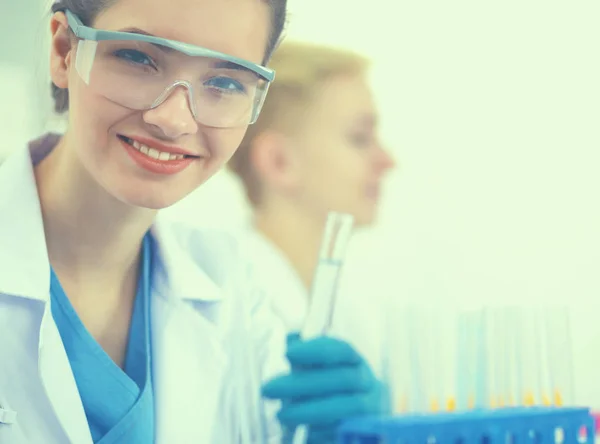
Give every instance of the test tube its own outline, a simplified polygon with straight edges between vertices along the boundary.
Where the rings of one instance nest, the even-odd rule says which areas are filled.
[[[542,405],[547,406],[552,405],[552,376],[554,372],[554,363],[551,355],[552,353],[552,335],[551,328],[552,330],[551,320],[546,309],[538,309],[536,314],[537,322],[538,351],[540,382],[540,398]]]
[[[330,326],[334,311],[336,293],[339,275],[344,259],[346,249],[353,228],[354,220],[351,215],[342,213],[330,212],[328,216],[320,251],[319,258],[312,285],[310,305],[307,317],[301,333],[302,338],[309,339],[326,333]],[[293,439],[293,444],[305,444],[308,436],[308,427],[301,426],[296,429]]]
[[[506,309],[506,313],[504,321],[504,329],[506,333],[506,349],[507,371],[507,383],[508,405],[512,407],[522,405],[522,378],[519,366],[519,349],[521,342],[519,315],[518,309],[512,307]]]
[[[421,332],[421,327],[424,323],[422,316],[422,312],[416,307],[412,306],[406,310],[405,327],[405,332],[408,343],[408,349],[406,365],[409,369],[410,381],[408,388],[408,393],[410,409],[411,413],[420,413],[427,410],[427,396],[426,391],[427,385],[424,381],[426,381],[426,375],[422,370],[424,366],[422,357],[426,344],[426,339]]]
[[[548,365],[550,369],[550,393],[552,405],[560,406],[567,405],[573,403],[573,393],[574,389],[573,374],[572,337],[569,311],[563,307],[552,307],[546,309],[546,330],[548,349]]]
[[[457,407],[456,377],[457,367],[456,363],[457,349],[457,342],[456,338],[457,332],[457,313],[455,309],[451,307],[441,307],[437,309],[437,317],[439,324],[437,332],[439,339],[439,349],[435,352],[439,354],[441,363],[441,373],[440,377],[441,383],[441,409],[448,412],[456,411]]]
[[[335,300],[339,274],[343,263],[345,253],[351,234],[353,226],[353,217],[347,214],[331,212],[328,216],[320,251],[319,258],[312,285],[309,311],[301,334],[302,338],[312,338],[325,333],[330,327],[335,305]]]
[[[458,354],[456,376],[457,395],[458,405],[461,410],[468,410],[473,409],[480,404],[478,396],[481,392],[481,386],[484,379],[481,373],[483,369],[482,363],[484,360],[481,354],[482,348],[480,347],[481,333],[481,311],[471,309],[461,311],[458,318],[457,333],[457,344]]]
[[[523,384],[522,403],[526,406],[542,405],[542,396],[541,383],[543,370],[540,353],[539,317],[537,308],[532,307],[522,309],[521,321],[522,345],[521,350],[520,363],[523,379]]]
[[[457,352],[456,373],[456,391],[458,408],[464,410],[469,408],[469,396],[472,391],[471,386],[475,376],[471,374],[470,366],[472,351],[469,339],[468,322],[469,320],[468,313],[461,311],[458,316],[457,324],[456,345]]]
[[[382,359],[383,361],[383,380],[389,388],[391,395],[393,412],[396,414],[403,414],[408,413],[412,407],[413,409],[410,391],[412,387],[411,383],[412,377],[412,372],[410,366],[410,355],[411,339],[407,333],[408,322],[410,319],[410,311],[407,307],[403,307],[395,310],[388,310],[385,316],[384,342]]]
[[[497,407],[502,408],[506,407],[510,405],[509,372],[509,367],[508,332],[506,328],[506,321],[507,311],[505,307],[498,307],[495,311],[493,316],[494,320],[494,326],[496,337],[496,350],[495,357],[496,379],[496,388],[497,392],[496,403]]]
[[[486,408],[494,408],[498,407],[500,395],[500,386],[499,388],[500,377],[498,363],[498,348],[499,342],[495,316],[496,312],[488,307],[484,310],[485,340],[485,360],[487,372],[485,373],[486,377],[485,392],[484,400]]]
[[[419,307],[415,316],[417,336],[415,340],[417,370],[420,375],[419,382],[421,392],[415,394],[419,399],[419,407],[422,412],[436,412],[440,410],[441,406],[441,393],[443,369],[443,364],[439,354],[440,350],[439,344],[440,340],[439,336],[440,326],[436,310],[426,307]]]
[[[493,351],[494,355],[494,369],[495,379],[494,384],[495,390],[494,392],[493,403],[496,408],[504,408],[507,402],[506,385],[506,378],[505,333],[502,327],[503,316],[503,311],[502,307],[495,307],[491,314],[494,333],[494,347]]]

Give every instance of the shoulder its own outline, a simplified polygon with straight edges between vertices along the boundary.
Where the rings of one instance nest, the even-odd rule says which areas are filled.
[[[230,276],[240,267],[244,266],[247,260],[243,255],[239,240],[234,234],[223,230],[213,229],[202,229],[185,222],[177,221],[159,217],[155,225],[155,233],[161,248],[164,252],[168,252],[170,256],[176,256],[177,262],[181,260],[194,263],[214,280],[219,282]]]
[[[270,302],[270,286],[265,284],[264,280],[258,278],[254,270],[255,258],[249,254],[247,239],[243,234],[224,231],[217,229],[200,229],[185,223],[172,221],[162,220],[160,224],[160,242],[167,242],[168,256],[178,255],[177,261],[173,261],[172,274],[179,274],[182,270],[175,270],[176,267],[183,267],[188,275],[193,274],[200,274],[205,275],[225,293],[230,301],[243,306],[252,314],[253,322],[261,325],[256,331],[269,331],[269,336],[273,331],[280,331],[284,338],[281,322],[273,312]]]
[[[239,242],[235,235],[224,230],[212,229],[202,229],[185,222],[175,221],[161,221],[161,229],[165,230],[173,241],[182,248],[189,249],[191,253],[201,254],[203,258],[207,253],[211,253],[216,258],[233,258],[240,255],[240,250]]]
[[[163,218],[158,218],[156,223],[154,233],[158,243],[162,262],[167,264],[169,273],[175,275],[181,276],[184,268],[186,276],[202,274],[219,287],[238,294],[243,294],[251,300],[261,301],[272,292],[272,286],[269,279],[260,272],[263,268],[261,258],[254,254],[256,250],[248,239],[246,231],[228,231],[215,228],[199,228],[189,223]]]

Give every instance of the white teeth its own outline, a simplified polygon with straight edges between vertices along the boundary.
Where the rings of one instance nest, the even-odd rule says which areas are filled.
[[[153,148],[151,148],[135,140],[130,139],[130,143],[135,149],[148,156],[154,159],[163,161],[174,160],[182,160],[186,156],[179,154],[173,154],[159,151]]]
[[[160,155],[160,153],[158,150],[151,148],[149,148],[149,151],[147,155],[150,157],[158,160]]]

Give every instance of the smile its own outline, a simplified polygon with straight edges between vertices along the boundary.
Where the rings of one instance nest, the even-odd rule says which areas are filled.
[[[160,151],[154,148],[151,148],[135,140],[130,139],[122,135],[121,138],[139,152],[153,159],[162,161],[166,161],[181,160],[187,157],[192,157],[181,154],[174,154]]]
[[[174,152],[161,151],[159,148],[153,148],[139,141],[119,134],[118,138],[122,144],[130,158],[141,168],[151,173],[163,175],[171,175],[176,174],[184,170],[193,163],[202,159],[202,157]],[[181,151],[176,147],[171,149]]]

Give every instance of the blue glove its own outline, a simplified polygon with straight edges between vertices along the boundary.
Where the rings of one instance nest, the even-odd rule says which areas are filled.
[[[309,425],[309,434],[308,443],[313,444],[334,442],[337,429],[342,421],[354,417],[387,414],[390,410],[390,402],[387,390],[375,377],[367,363],[353,347],[346,342],[328,337],[322,337],[312,340],[302,341],[297,334],[288,336],[287,357],[291,365],[291,373],[271,380],[263,388],[263,397],[282,400],[282,407],[278,415],[279,420],[288,433],[292,433],[299,424]]]

